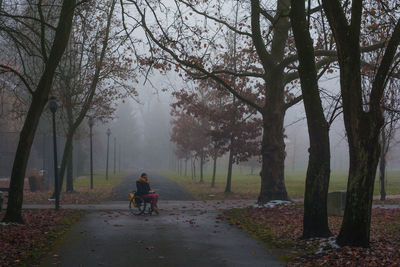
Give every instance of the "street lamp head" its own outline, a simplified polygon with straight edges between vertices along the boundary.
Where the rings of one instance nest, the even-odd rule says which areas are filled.
[[[58,105],[58,104],[55,97],[53,96],[51,96],[48,103],[48,107],[52,113],[55,113],[57,109]]]
[[[111,135],[111,131],[108,127],[106,134],[109,136]]]
[[[88,120],[88,124],[90,128],[92,128],[94,124],[94,119],[92,115],[90,115]]]

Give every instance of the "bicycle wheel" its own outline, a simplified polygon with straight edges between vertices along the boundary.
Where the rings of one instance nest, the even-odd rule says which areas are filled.
[[[138,196],[135,196],[136,207],[133,206],[132,201],[130,203],[131,212],[135,215],[140,215],[144,213],[146,209],[146,204],[147,204],[142,197]]]

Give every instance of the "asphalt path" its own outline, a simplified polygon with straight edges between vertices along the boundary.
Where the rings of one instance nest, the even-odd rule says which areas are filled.
[[[124,203],[120,201],[101,205],[88,211],[84,218],[76,225],[43,261],[41,266],[173,266],[188,266],[193,267],[202,266],[285,266],[284,262],[279,261],[262,243],[251,237],[236,226],[231,224],[221,216],[222,211],[227,208],[248,206],[250,201],[191,201],[192,197],[180,187],[159,175],[153,173],[149,175],[151,185],[160,195],[160,214],[135,216],[131,214]],[[123,181],[122,185],[115,190],[114,199],[127,199],[126,194],[131,190],[135,180],[136,174]],[[179,198],[188,198],[183,201]]]

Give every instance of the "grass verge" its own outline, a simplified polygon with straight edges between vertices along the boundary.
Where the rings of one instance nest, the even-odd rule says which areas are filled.
[[[216,200],[229,199],[257,199],[260,188],[260,177],[257,175],[250,175],[245,172],[234,172],[232,178],[232,186],[231,191],[234,193],[224,194],[226,183],[226,173],[217,173],[215,187],[211,187],[211,172],[205,172],[204,177],[204,183],[199,183],[199,177],[193,180],[190,178],[173,171],[163,171],[161,174],[173,181],[174,181],[191,193],[196,199],[203,200],[218,199]],[[305,187],[305,172],[297,172],[285,172],[285,181],[287,192],[292,199],[303,198]],[[331,173],[329,192],[333,191],[346,190],[347,186],[347,173],[336,171]],[[388,172],[387,177],[387,182],[386,187],[387,195],[395,195],[400,194],[400,172]],[[374,195],[379,195],[379,181],[377,178],[376,181]]]
[[[95,204],[103,202],[109,200],[112,189],[114,187],[121,183],[121,182],[126,175],[126,173],[110,174],[108,180],[105,179],[105,172],[99,171],[94,172],[93,182],[94,186],[93,189],[90,189],[90,176],[81,176],[74,180],[74,192],[70,193],[62,192],[60,196],[60,202],[63,204]],[[53,191],[32,192],[28,191],[24,191],[24,204],[49,204],[48,198],[50,197]]]

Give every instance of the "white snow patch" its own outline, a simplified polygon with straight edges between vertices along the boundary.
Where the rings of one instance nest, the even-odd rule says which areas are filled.
[[[309,239],[312,240],[318,240],[319,244],[318,245],[319,248],[317,252],[315,252],[315,254],[319,254],[329,250],[340,248],[340,247],[336,242],[336,237],[330,237],[328,238],[319,238]]]
[[[19,225],[16,223],[12,223],[0,222],[0,225],[3,226],[8,226]]]
[[[272,200],[266,203],[261,205],[259,204],[254,204],[253,207],[262,208],[262,207],[266,207],[273,208],[279,205],[289,205],[293,204],[293,203],[289,201],[277,200]]]

